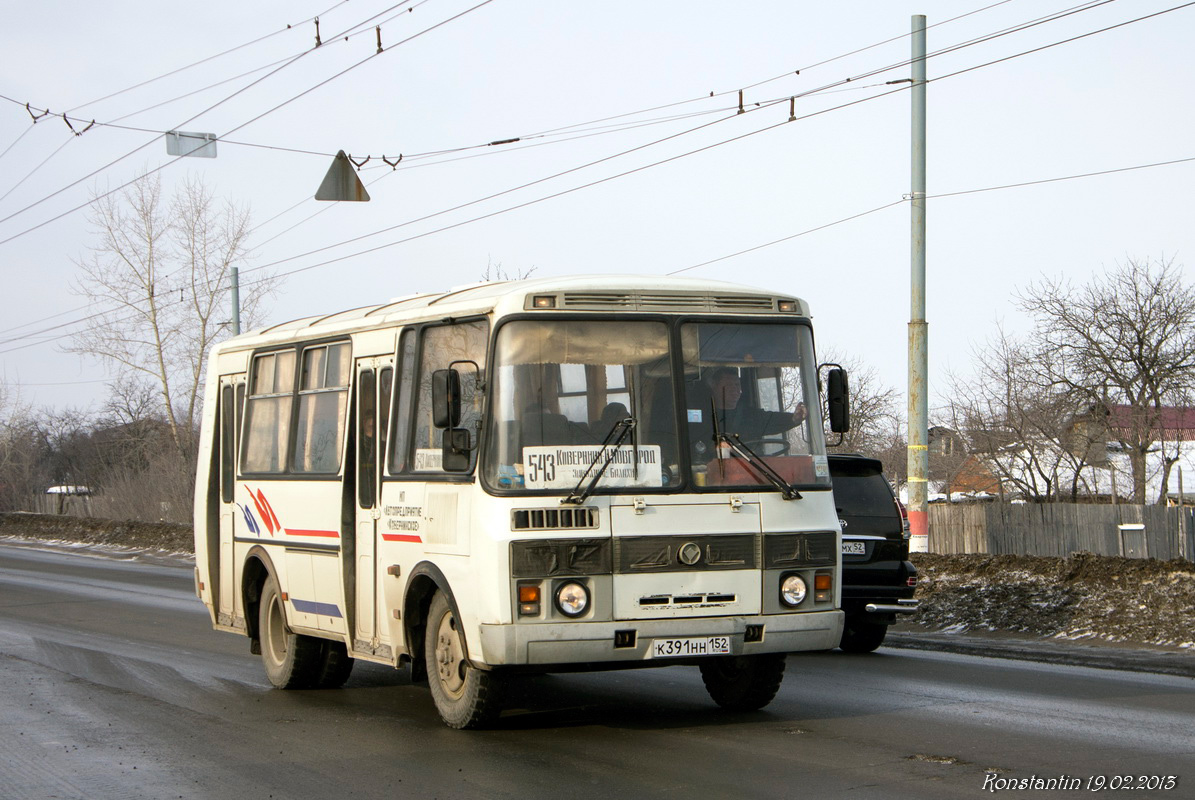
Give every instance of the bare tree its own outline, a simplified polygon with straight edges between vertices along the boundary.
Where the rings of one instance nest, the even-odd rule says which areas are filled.
[[[1081,399],[1093,407],[1127,406],[1129,417],[1109,430],[1129,456],[1135,502],[1146,503],[1147,455],[1160,440],[1162,408],[1188,395],[1195,383],[1195,289],[1183,282],[1181,270],[1172,260],[1151,261],[1129,260],[1079,288],[1061,279],[1045,279],[1028,287],[1019,297],[1019,307],[1035,320],[1029,342],[1039,364],[1042,380],[1074,400]]]
[[[33,496],[42,492],[51,484],[51,478],[45,462],[48,445],[44,432],[37,423],[28,404],[22,401],[18,388],[0,382],[0,511],[30,509]]]
[[[947,414],[950,426],[964,438],[970,451],[1005,487],[1027,499],[1039,501],[1060,500],[1065,495],[1076,498],[1082,487],[1082,468],[1088,461],[1092,440],[1079,441],[1086,431],[1072,424],[1077,412],[1082,410],[1082,399],[1049,377],[1057,370],[1056,353],[1035,351],[1028,342],[1020,341],[1001,330],[984,347],[975,349],[974,371],[967,377],[951,377],[951,401]]]
[[[515,270],[514,274],[508,273],[501,263],[493,264],[492,259],[488,259],[486,268],[482,274],[481,281],[486,282],[496,282],[527,279],[536,271],[537,267],[521,268]]]
[[[832,452],[857,453],[881,459],[890,478],[898,481],[906,471],[904,455],[905,449],[900,408],[901,398],[897,390],[883,384],[875,369],[858,358],[837,354],[830,350],[823,355],[826,362],[840,364],[849,373],[851,430],[843,435],[841,442],[830,447]]]
[[[158,410],[167,420],[175,446],[182,455],[190,450],[202,391],[205,358],[212,345],[226,334],[231,268],[245,258],[249,216],[247,210],[229,202],[218,203],[200,178],[189,178],[180,187],[168,205],[163,202],[159,177],[144,176],[119,193],[95,197],[89,218],[97,238],[88,255],[77,262],[82,274],[73,289],[98,308],[85,329],[74,337],[67,351],[96,356],[116,366],[121,381],[139,380],[155,387]],[[251,324],[260,315],[262,300],[273,291],[274,280],[259,278],[241,294],[244,318]]]

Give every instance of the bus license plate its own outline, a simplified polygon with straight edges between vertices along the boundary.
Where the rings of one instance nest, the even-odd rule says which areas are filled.
[[[727,636],[711,636],[713,637],[695,638],[658,639],[653,640],[651,653],[653,658],[686,657],[718,655],[731,655],[730,638]]]
[[[841,551],[843,555],[866,555],[866,546],[865,542],[853,541],[843,541],[841,544]]]

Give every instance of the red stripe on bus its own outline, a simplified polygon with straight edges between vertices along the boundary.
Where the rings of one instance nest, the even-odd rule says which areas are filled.
[[[382,540],[387,541],[408,542],[421,543],[422,541],[418,535],[406,534],[382,534]]]
[[[297,536],[321,537],[328,538],[339,538],[339,531],[319,530],[285,529],[286,535]]]
[[[275,528],[281,531],[283,527],[269,502],[259,488],[258,494],[262,502],[265,506],[265,508],[273,522]]]
[[[259,490],[255,495],[252,489],[247,488],[249,492],[250,498],[256,507],[260,517],[271,536],[275,533],[275,527],[270,515],[263,506],[264,495],[262,497]]]

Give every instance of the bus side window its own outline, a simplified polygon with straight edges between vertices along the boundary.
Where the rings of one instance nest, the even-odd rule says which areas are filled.
[[[254,358],[251,388],[246,402],[245,419],[245,432],[241,462],[242,471],[246,473],[281,473],[286,469],[290,421],[294,387],[295,353],[292,349],[260,355]]]
[[[378,421],[375,406],[376,398],[375,375],[371,369],[360,372],[357,390],[358,405],[357,474],[358,500],[360,508],[371,508],[375,502],[375,487],[376,479],[375,466],[377,452],[375,446]]]
[[[240,380],[236,385],[236,396],[234,413],[235,421],[235,445],[233,450],[234,454],[234,473],[235,471],[235,454],[240,452],[240,448],[242,436],[242,428],[244,413],[246,402],[246,383]]]
[[[226,385],[222,387],[220,399],[220,465],[221,499],[222,503],[229,503],[233,501],[234,484],[236,409],[234,402],[234,389],[232,385]]]
[[[332,474],[339,472],[346,416],[350,378],[350,347],[348,343],[307,347],[303,352],[295,448],[291,466],[294,472]]]
[[[456,363],[470,361],[484,369],[488,325],[484,320],[424,328],[422,332],[422,346],[419,370],[419,394],[417,402],[415,433],[413,442],[414,470],[425,472],[442,472],[440,461],[443,432],[435,428],[432,423],[431,392],[432,375],[435,370],[446,369],[452,364],[459,370],[462,402],[460,427],[470,431],[472,440],[475,445],[480,432],[482,398],[477,386],[480,375],[470,364]],[[473,448],[471,458],[475,460],[477,449]]]
[[[378,409],[379,413],[378,440],[378,452],[383,455],[388,452],[387,448],[391,405],[391,398],[393,382],[393,368],[385,367],[379,373],[379,400]]]
[[[409,435],[411,424],[411,412],[414,389],[414,377],[416,336],[409,328],[401,336],[399,348],[399,384],[393,417],[393,434],[390,442],[389,461],[389,473],[394,476],[406,470]]]

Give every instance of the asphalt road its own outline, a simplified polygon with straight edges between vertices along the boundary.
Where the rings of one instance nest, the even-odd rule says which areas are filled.
[[[1140,797],[1195,797],[1195,679],[884,647],[871,657],[822,654],[791,656],[781,694],[766,710],[752,714],[724,714],[708,700],[695,667],[525,678],[515,685],[513,702],[494,730],[456,733],[441,725],[425,687],[410,684],[406,672],[360,663],[344,690],[300,692],[272,691],[244,638],[211,631],[187,567],[64,553],[0,543],[0,798],[428,798],[837,798],[952,798],[985,796],[1009,779],[1079,779],[1079,790],[999,792],[1008,796],[1056,797],[1088,793],[1088,778],[1152,786],[1150,776],[1175,776],[1174,789],[1115,791]]]

